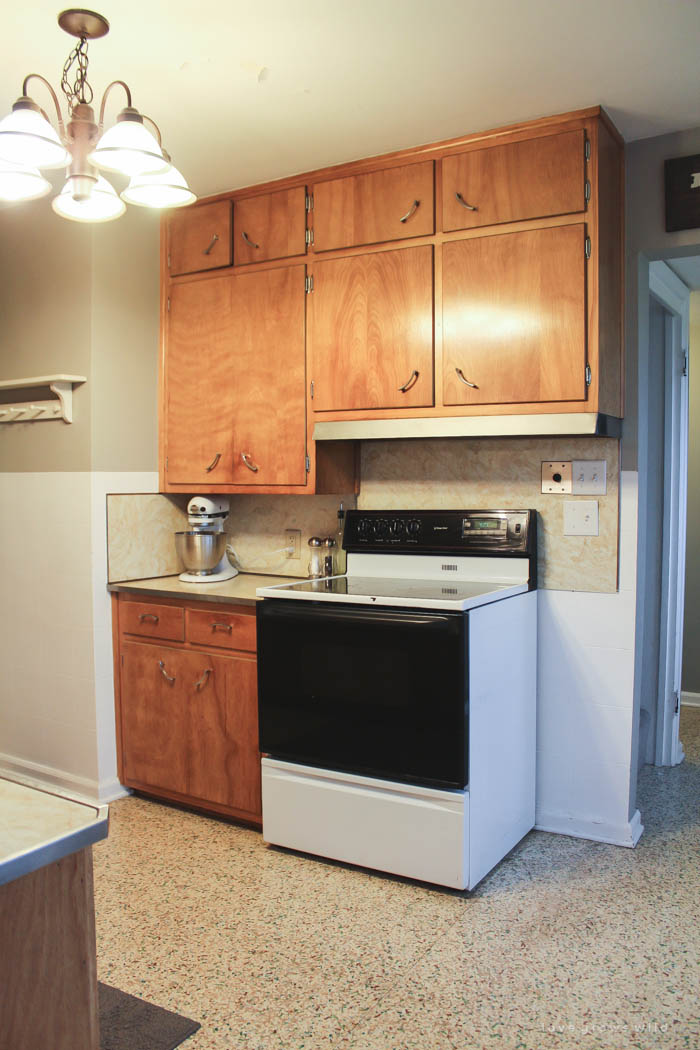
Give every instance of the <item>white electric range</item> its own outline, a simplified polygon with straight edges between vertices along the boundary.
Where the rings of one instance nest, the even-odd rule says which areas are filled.
[[[456,888],[472,888],[534,824],[536,639],[536,519],[534,511],[349,511],[343,544],[348,554],[347,575],[258,589],[259,710],[263,792],[263,835],[267,842]]]

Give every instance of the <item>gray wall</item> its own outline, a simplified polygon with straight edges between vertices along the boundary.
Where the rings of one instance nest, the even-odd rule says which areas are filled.
[[[682,691],[700,694],[700,615],[700,291],[691,293],[690,308],[689,427],[688,473],[687,545],[685,591],[684,635],[682,679]]]

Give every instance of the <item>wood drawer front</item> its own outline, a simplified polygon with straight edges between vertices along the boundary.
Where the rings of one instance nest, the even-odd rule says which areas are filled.
[[[187,609],[186,639],[190,644],[256,652],[256,614],[229,613],[217,611]]]
[[[298,187],[291,190],[272,193],[235,201],[234,207],[234,265],[241,265],[304,254],[306,250],[306,187]]]
[[[184,209],[171,216],[169,229],[169,273],[173,276],[230,266],[232,262],[232,229],[230,201],[220,201],[196,207]]]
[[[581,129],[466,152],[445,158],[442,163],[443,210],[443,231],[452,231],[515,221],[579,212],[585,208],[584,188],[585,174],[585,132]]]
[[[145,637],[164,639],[175,641],[184,641],[184,609],[175,606],[151,604],[152,603],[122,602],[120,606],[120,626],[123,633]]]
[[[314,251],[323,251],[434,234],[434,173],[432,160],[361,175],[347,177],[316,184],[313,189],[313,211]]]

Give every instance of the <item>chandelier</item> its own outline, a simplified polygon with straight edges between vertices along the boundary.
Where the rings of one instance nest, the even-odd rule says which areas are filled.
[[[81,222],[101,222],[118,218],[126,209],[124,203],[157,208],[171,208],[191,204],[196,198],[162,146],[160,131],[154,121],[133,107],[130,89],[121,79],[110,83],[103,94],[97,123],[92,105],[94,94],[88,79],[88,41],[104,36],[110,29],[106,18],[92,11],[69,9],[58,15],[58,24],[66,32],[79,40],[65,62],[60,86],[67,100],[68,123],[64,125],[58,98],[50,83],[37,73],[24,78],[21,97],[13,105],[11,113],[0,122],[0,200],[12,202],[32,200],[46,195],[52,188],[39,169],[67,168],[67,177],[64,187],[52,202],[53,210],[62,217]],[[56,109],[57,132],[44,110],[26,93],[30,80],[38,80],[48,89]],[[114,88],[122,88],[126,95],[126,105],[118,115],[114,126],[104,132],[104,115],[108,97]],[[129,185],[119,195],[98,169],[130,177]]]

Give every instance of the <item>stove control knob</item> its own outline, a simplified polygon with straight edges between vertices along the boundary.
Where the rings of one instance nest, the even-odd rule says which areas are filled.
[[[389,533],[389,522],[385,519],[378,519],[375,523],[374,535],[376,539],[381,540],[386,539]]]
[[[365,539],[369,536],[370,530],[370,523],[368,519],[360,519],[357,523],[357,534],[359,539]]]
[[[410,537],[417,538],[421,528],[421,522],[417,519],[410,519],[407,523],[407,531]]]
[[[399,539],[403,537],[406,529],[406,523],[401,519],[394,519],[389,522],[389,532],[391,537],[395,539]]]

